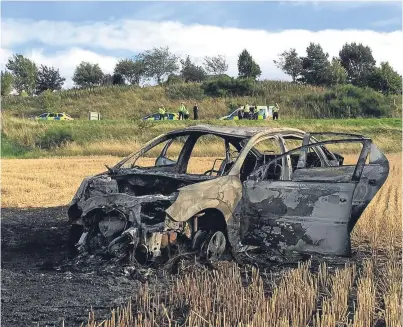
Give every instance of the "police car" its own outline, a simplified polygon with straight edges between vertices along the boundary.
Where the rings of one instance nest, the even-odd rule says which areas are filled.
[[[255,112],[254,113],[254,118],[250,118],[252,119],[261,120],[265,120],[272,119],[273,115],[273,110],[274,106],[257,106],[257,108]],[[243,107],[240,107],[228,115],[220,118],[220,120],[239,120],[239,116],[238,115],[239,111],[243,109]]]
[[[154,121],[156,120],[160,120],[160,114],[158,113],[153,113],[155,114],[151,114],[142,118],[142,120],[150,120]],[[179,120],[179,115],[176,113],[171,113],[169,112],[165,114],[165,119],[163,120]]]
[[[44,113],[40,115],[35,117],[35,120],[58,120],[56,121],[65,120],[74,120],[71,116],[65,113]]]

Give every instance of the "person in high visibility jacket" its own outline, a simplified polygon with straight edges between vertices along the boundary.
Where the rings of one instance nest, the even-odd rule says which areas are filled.
[[[187,108],[185,107],[184,106],[183,114],[183,118],[184,120],[188,120],[189,116],[189,112]]]
[[[185,106],[183,102],[182,101],[178,111],[179,115],[179,120],[183,120],[184,119],[184,115],[186,110]]]
[[[247,103],[244,107],[243,114],[243,118],[246,119],[250,119],[250,108],[248,104]]]
[[[164,120],[165,118],[166,111],[164,107],[165,106],[160,106],[158,110],[159,110],[159,116],[160,120]]]
[[[257,115],[255,118],[255,116],[256,111],[254,110],[257,110],[257,106],[256,105],[252,105],[250,108],[250,119],[253,120],[257,119]]]
[[[273,120],[277,120],[276,119],[278,120],[279,107],[277,102],[273,109]]]

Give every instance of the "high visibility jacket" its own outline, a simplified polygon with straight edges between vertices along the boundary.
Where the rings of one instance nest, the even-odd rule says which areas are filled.
[[[244,107],[244,111],[245,113],[249,113],[250,111],[249,105],[245,105]]]
[[[185,115],[189,115],[189,113],[188,109],[184,108],[183,112]]]
[[[159,114],[163,115],[167,112],[166,111],[164,107],[160,107],[159,110]]]
[[[279,108],[276,106],[273,107],[273,112],[279,112]]]
[[[184,107],[186,106],[182,105],[179,107],[179,112],[185,113],[186,108]]]
[[[265,112],[261,111],[259,111],[258,116],[258,120],[263,120],[265,115]]]

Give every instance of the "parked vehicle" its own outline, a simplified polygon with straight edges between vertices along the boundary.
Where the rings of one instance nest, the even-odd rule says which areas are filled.
[[[151,121],[158,120],[162,120],[160,119],[160,115],[159,113],[155,113],[146,116],[141,119],[144,120],[153,120]],[[178,120],[179,118],[179,117],[178,113],[166,113],[165,115],[165,119],[163,120]]]
[[[259,120],[264,120],[271,119],[273,116],[273,106],[257,106],[257,110],[254,114],[254,116],[250,118],[252,119]],[[240,107],[228,115],[220,118],[220,120],[239,120],[239,114],[238,116],[239,111],[243,110],[243,107]]]
[[[74,120],[71,116],[65,113],[44,113],[40,115],[35,117],[35,120]]]

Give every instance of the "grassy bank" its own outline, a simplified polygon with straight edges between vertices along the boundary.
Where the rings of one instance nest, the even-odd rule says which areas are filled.
[[[145,122],[133,120],[108,120],[94,121],[78,120],[67,122],[39,122],[26,119],[19,119],[7,116],[3,121],[2,144],[2,157],[15,158],[29,158],[53,156],[111,155],[124,156],[137,149],[147,141],[156,136],[175,129],[197,124],[193,121]],[[289,127],[318,132],[323,131],[358,133],[372,138],[381,149],[386,152],[401,152],[402,136],[402,119],[384,118],[382,119],[325,119],[321,120],[313,119],[286,119],[278,121],[222,121],[212,120],[200,121],[196,123],[232,126],[250,126]]]
[[[225,115],[235,108],[246,103],[261,105],[271,105],[277,102],[281,109],[281,116],[285,118],[318,118],[378,117],[401,117],[402,96],[385,96],[373,90],[357,88],[350,86],[340,86],[331,89],[287,82],[271,81],[263,81],[257,83],[247,92],[248,96],[236,96],[237,92],[229,96],[213,97],[206,94],[201,84],[179,84],[162,87],[158,86],[141,88],[134,86],[117,86],[99,87],[89,90],[65,90],[53,94],[53,100],[42,96],[30,97],[7,96],[2,98],[2,111],[20,118],[39,114],[48,111],[64,111],[70,114],[75,118],[87,118],[89,111],[96,111],[101,113],[103,119],[137,119],[151,113],[156,112],[159,106],[164,105],[167,110],[176,112],[182,100],[190,109],[196,101],[200,109],[200,118],[205,119],[216,119]]]

